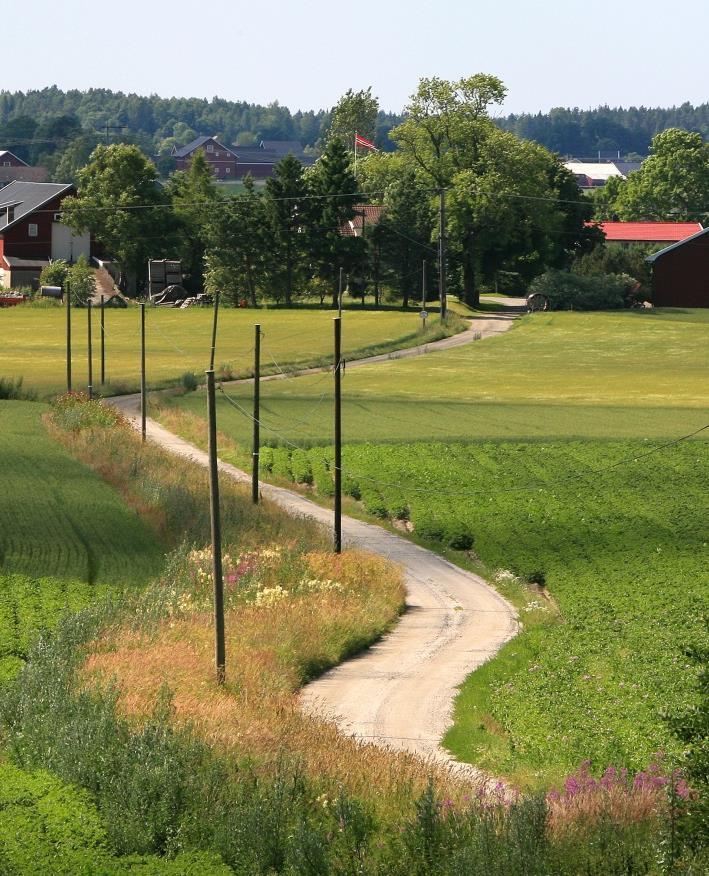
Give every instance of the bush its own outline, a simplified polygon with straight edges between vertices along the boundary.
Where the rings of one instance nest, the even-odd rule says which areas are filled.
[[[185,372],[181,378],[181,384],[183,388],[186,392],[192,392],[196,390],[198,386],[198,381],[196,375],[192,372]]]
[[[22,390],[23,381],[23,377],[15,378],[4,378],[0,377],[0,399],[5,400],[19,400],[34,401],[36,398],[36,393],[32,390]]]
[[[651,285],[651,270],[646,260],[647,256],[658,250],[656,245],[633,244],[628,246],[607,244],[595,248],[589,253],[585,253],[577,258],[571,266],[572,272],[581,276],[597,278],[612,275],[628,275],[636,279],[640,284],[642,295],[648,298]]]
[[[74,265],[70,267],[67,273],[66,281],[70,296],[72,305],[79,306],[86,306],[88,302],[96,292],[96,286],[95,275],[85,256],[83,254]]]
[[[443,541],[447,546],[456,550],[468,550],[472,548],[474,541],[474,536],[469,526],[461,520],[449,520],[444,528],[443,535]]]
[[[630,305],[634,299],[637,280],[625,274],[612,274],[590,277],[562,271],[552,270],[545,273],[535,279],[530,287],[530,294],[540,294],[546,296],[550,310],[565,310],[572,309],[585,311],[621,309]]]
[[[39,282],[41,286],[54,286],[63,288],[69,271],[69,264],[65,261],[60,259],[51,262],[40,272]]]

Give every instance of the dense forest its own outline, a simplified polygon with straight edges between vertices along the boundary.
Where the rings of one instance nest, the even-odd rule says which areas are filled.
[[[646,156],[650,142],[655,135],[669,128],[677,128],[701,134],[705,140],[709,140],[709,102],[695,107],[687,102],[678,107],[662,108],[631,107],[626,109],[603,106],[590,110],[555,108],[548,113],[512,115],[497,121],[503,128],[523,138],[533,140],[562,155],[580,158],[594,158],[600,151],[605,158],[615,156],[619,150],[621,156],[637,155]]]
[[[330,110],[294,112],[276,103],[265,106],[222,99],[168,98],[130,94],[101,89],[63,91],[55,86],[27,92],[0,91],[0,148],[9,149],[33,164],[47,164],[53,173],[62,166],[60,156],[70,148],[75,154],[63,163],[67,171],[81,163],[97,143],[107,141],[134,142],[150,155],[168,155],[174,143],[183,144],[201,133],[217,133],[228,143],[254,144],[261,139],[293,139],[316,151],[330,123]],[[687,103],[675,108],[640,108],[554,109],[548,113],[513,115],[496,120],[502,128],[537,142],[562,155],[591,158],[599,152],[646,155],[652,136],[671,126],[697,132],[709,139],[709,103],[694,107]],[[394,148],[387,133],[403,119],[399,114],[379,112],[376,129],[377,146],[388,152]]]

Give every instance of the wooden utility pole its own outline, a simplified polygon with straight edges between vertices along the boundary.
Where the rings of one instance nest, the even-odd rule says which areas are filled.
[[[253,402],[253,434],[252,457],[252,502],[257,505],[259,501],[259,469],[260,447],[260,345],[261,329],[260,324],[255,324],[254,353],[254,379]]]
[[[440,309],[440,315],[441,321],[445,321],[447,304],[446,295],[446,247],[445,200],[445,191],[442,187],[439,191],[439,237],[438,254]]]
[[[212,545],[215,636],[215,663],[217,684],[222,685],[225,680],[225,635],[223,578],[218,471],[216,411],[214,368],[206,370],[208,409],[210,512]]]
[[[338,317],[342,317],[342,306],[343,284],[343,269],[341,266],[339,269],[338,298]]]
[[[422,310],[425,311],[426,307],[426,293],[427,295],[426,283],[427,279],[426,274],[426,261],[425,258],[422,262]]]
[[[146,380],[146,347],[145,324],[145,302],[140,302],[141,316],[141,382],[140,386],[141,416],[141,438],[144,443],[146,438],[147,403]]]
[[[220,298],[220,293],[218,290],[215,294],[215,299],[213,317],[213,323],[210,358],[210,370],[214,370],[215,353],[216,345],[217,327]]]
[[[89,400],[93,399],[93,372],[92,349],[92,303],[89,298],[87,301],[87,340],[88,362],[88,380],[87,391]]]
[[[334,457],[335,490],[334,501],[334,553],[341,553],[342,547],[342,480],[341,447],[342,440],[341,425],[341,375],[342,371],[341,350],[341,317],[333,319],[334,325],[334,356],[335,366],[334,370],[335,386],[335,413],[334,436],[335,440]]]
[[[69,281],[66,281],[66,289],[65,293],[66,299],[66,355],[67,391],[69,394],[72,390],[72,348],[71,325],[71,297]]]
[[[105,299],[103,295],[101,295],[100,300],[100,358],[101,376],[100,378],[101,386],[103,386],[105,382]]]

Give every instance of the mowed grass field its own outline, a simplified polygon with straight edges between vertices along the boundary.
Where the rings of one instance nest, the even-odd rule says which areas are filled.
[[[345,487],[371,516],[410,519],[415,536],[441,547],[472,536],[474,556],[491,578],[502,569],[499,586],[517,598],[525,631],[463,685],[447,744],[457,756],[528,786],[548,784],[588,757],[597,771],[611,764],[640,768],[661,748],[676,757],[680,752],[662,716],[693,701],[696,678],[683,650],[702,635],[709,585],[709,495],[709,430],[678,444],[671,442],[709,424],[709,312],[661,311],[632,313],[542,314],[524,318],[507,334],[445,353],[353,370],[345,376]],[[312,484],[323,497],[331,490],[331,376],[319,375],[263,384],[264,440],[282,445],[262,457],[277,477]],[[224,399],[219,408],[219,428],[249,448],[250,421]],[[513,575],[523,579],[543,577],[552,601],[510,579]],[[203,416],[204,400],[197,393],[178,400],[179,407]],[[228,389],[248,411],[250,387]]]
[[[567,313],[539,314],[523,318],[506,334],[444,352],[432,353],[421,358],[396,360],[347,372],[343,382],[343,435],[346,442],[420,440],[536,439],[566,437],[672,437],[705,424],[709,407],[709,311],[663,311],[610,313]],[[325,373],[261,384],[263,440],[270,444],[293,442],[305,446],[332,441],[332,376]],[[219,428],[245,444],[250,440],[251,422],[224,398],[219,399]],[[206,402],[200,391],[177,400],[180,407],[203,416]],[[250,411],[251,385],[228,387],[228,395]]]
[[[254,323],[262,324],[262,352],[264,371],[276,371],[281,367],[313,362],[333,355],[333,310],[260,310],[223,308],[219,315],[219,333],[215,364],[218,370],[225,363],[237,374],[249,373],[253,366]],[[23,378],[25,388],[36,391],[41,398],[62,391],[66,386],[66,315],[61,307],[31,308],[16,307],[0,310],[0,377]],[[154,387],[177,381],[184,372],[192,371],[201,377],[209,362],[213,313],[211,308],[199,309],[146,308],[147,377],[149,385]],[[107,392],[138,388],[140,376],[140,311],[136,305],[124,310],[107,310],[105,315],[106,377],[110,384]],[[345,311],[346,328],[343,347],[347,355],[372,347],[392,348],[406,344],[402,339],[418,336],[421,321],[415,312],[354,310]],[[87,312],[76,308],[73,312],[73,388],[84,389],[87,382]],[[98,388],[100,376],[99,314],[93,313],[94,384]]]

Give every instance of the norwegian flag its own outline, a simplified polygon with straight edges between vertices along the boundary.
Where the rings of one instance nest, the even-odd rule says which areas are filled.
[[[374,151],[378,151],[374,144],[370,141],[363,137],[359,134],[355,132],[355,147],[361,147],[369,149]]]

